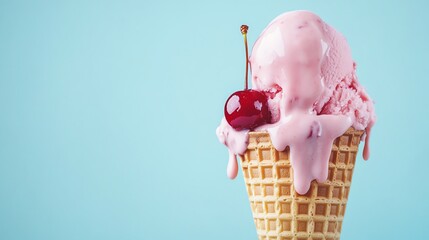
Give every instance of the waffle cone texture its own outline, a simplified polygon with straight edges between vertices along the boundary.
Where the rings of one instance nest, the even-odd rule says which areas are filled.
[[[358,131],[350,128],[341,136],[334,140],[329,162],[328,180],[323,183],[312,182],[309,191],[304,195],[300,195],[295,191],[293,181],[293,171],[289,157],[289,148],[281,152],[277,151],[272,145],[269,134],[265,132],[250,132],[248,149],[241,158],[242,169],[257,232],[259,240],[339,240],[350,188],[358,147],[363,131]]]

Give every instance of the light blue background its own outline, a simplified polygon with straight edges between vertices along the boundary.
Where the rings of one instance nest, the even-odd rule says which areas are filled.
[[[244,53],[239,26],[244,23],[250,25],[249,40],[251,46],[266,25],[276,16],[285,11],[300,9],[312,10],[347,37],[358,65],[358,74],[361,82],[375,101],[378,121],[373,131],[371,160],[365,162],[359,156],[341,239],[424,239],[427,235],[429,207],[427,140],[428,132],[428,68],[429,16],[426,1],[365,1],[303,0],[263,1],[190,1],[4,1],[0,1],[0,239],[257,239],[241,173],[234,182],[226,178],[227,150],[216,138],[215,130],[223,114],[223,104],[229,94],[243,87]]]

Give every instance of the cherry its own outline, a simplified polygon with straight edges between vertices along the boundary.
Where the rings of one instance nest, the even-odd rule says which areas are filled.
[[[248,55],[247,34],[248,26],[242,25],[240,29],[244,39],[246,58],[245,87],[244,91],[238,91],[232,94],[227,100],[224,109],[225,118],[232,127],[237,130],[248,129],[252,130],[262,124],[269,123],[271,119],[271,115],[269,111],[267,102],[268,98],[267,94],[254,90],[248,89],[248,68],[249,64]]]
[[[227,121],[234,129],[238,130],[249,129],[251,130],[257,127],[270,121],[271,117],[268,107],[266,95],[261,92],[253,90],[244,90],[242,91],[238,91],[232,94],[227,100],[225,105],[224,110],[225,117]]]

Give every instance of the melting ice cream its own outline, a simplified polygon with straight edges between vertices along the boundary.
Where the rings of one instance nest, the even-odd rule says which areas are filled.
[[[329,158],[333,141],[340,136],[350,127],[360,130],[365,130],[364,160],[369,158],[369,140],[371,128],[375,121],[373,102],[359,83],[356,74],[356,65],[352,58],[350,49],[345,38],[316,15],[307,11],[296,11],[283,14],[274,19],[261,34],[254,45],[250,59],[252,78],[252,89],[267,93],[269,110],[271,114],[271,123],[262,125],[252,130],[257,131],[267,131],[270,135],[273,145],[278,151],[283,151],[289,145],[291,162],[294,173],[294,183],[296,191],[301,194],[305,194],[309,190],[312,179],[323,183],[327,178]],[[246,150],[248,142],[248,130],[237,131],[233,128],[223,119],[216,132],[220,141],[228,147],[230,156],[226,174],[231,178],[235,178],[238,169],[236,155],[242,155]]]

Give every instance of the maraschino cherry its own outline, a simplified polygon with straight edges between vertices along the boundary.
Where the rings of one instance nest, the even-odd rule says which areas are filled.
[[[248,68],[249,64],[248,55],[247,34],[248,26],[242,25],[240,29],[243,36],[244,40],[246,55],[245,89],[234,93],[228,98],[225,105],[224,110],[225,117],[227,121],[234,129],[239,130],[247,129],[252,130],[257,127],[261,125],[269,122],[271,117],[268,107],[267,101],[267,97],[264,93],[254,90],[248,89]]]

